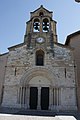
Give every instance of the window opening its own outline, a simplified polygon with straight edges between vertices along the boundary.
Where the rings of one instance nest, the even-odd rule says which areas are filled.
[[[43,21],[43,32],[49,32],[49,22],[47,18],[46,17]]]
[[[17,73],[17,68],[15,68],[15,72],[14,74],[16,77]]]
[[[36,65],[39,66],[43,66],[44,64],[44,52],[41,50],[40,50],[36,52]]]
[[[64,69],[65,73],[65,79],[66,77],[66,68]]]
[[[32,31],[36,32],[39,32],[40,30],[40,24],[39,19],[35,19],[33,25],[34,30]]]
[[[40,16],[42,17],[44,15],[43,12],[40,12],[39,15]]]

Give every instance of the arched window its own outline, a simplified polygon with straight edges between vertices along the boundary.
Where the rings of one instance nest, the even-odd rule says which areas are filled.
[[[44,20],[43,18],[43,32],[48,32],[49,30],[49,21],[46,17]]]
[[[39,15],[40,16],[42,17],[44,15],[43,12],[40,12]]]
[[[39,19],[36,18],[34,21],[33,26],[34,29],[32,30],[35,32],[39,32],[40,30],[40,24]]]
[[[38,50],[36,53],[36,65],[39,66],[43,66],[44,64],[44,52],[42,50]]]

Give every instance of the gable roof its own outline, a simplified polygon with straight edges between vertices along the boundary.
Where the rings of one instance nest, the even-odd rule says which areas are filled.
[[[22,43],[15,45],[8,48],[8,50],[14,50],[12,49],[20,47],[24,45],[25,45],[25,43]]]
[[[6,55],[8,55],[9,52],[4,53],[0,54],[0,57]]]
[[[34,13],[39,10],[43,8],[45,10],[50,13],[54,13],[51,11],[50,11],[43,7],[43,6],[42,4],[39,8],[32,12],[29,13]]]
[[[66,48],[72,50],[73,50],[73,48],[64,44],[61,43],[57,43],[55,42],[53,43],[61,47]]]
[[[78,31],[77,31],[67,36],[67,38],[65,42],[65,45],[68,45],[70,43],[70,39],[73,37],[75,37],[75,36],[80,34],[80,30]]]

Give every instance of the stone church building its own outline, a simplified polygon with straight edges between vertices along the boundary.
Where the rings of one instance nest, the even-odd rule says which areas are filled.
[[[8,48],[9,52],[1,55],[0,56],[0,103],[1,107],[20,108],[40,110],[50,110],[57,111],[62,110],[60,111],[71,110],[77,110],[77,106],[76,87],[76,78],[74,64],[73,50],[70,46],[59,44],[57,38],[56,25],[56,21],[52,19],[52,12],[47,10],[41,5],[38,9],[30,13],[30,19],[26,24],[26,31],[24,37],[24,42],[20,44]]]
[[[72,47],[74,49],[73,52],[75,63],[75,69],[76,81],[77,95],[77,102],[79,112],[80,110],[80,30],[78,31],[76,31],[76,32],[69,35],[67,37],[65,44],[66,45],[69,47]]]

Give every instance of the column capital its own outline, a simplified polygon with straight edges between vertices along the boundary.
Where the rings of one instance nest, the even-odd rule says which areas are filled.
[[[50,86],[49,89],[52,90],[53,90],[53,86]]]
[[[40,87],[39,85],[38,90],[41,90],[41,86]]]

